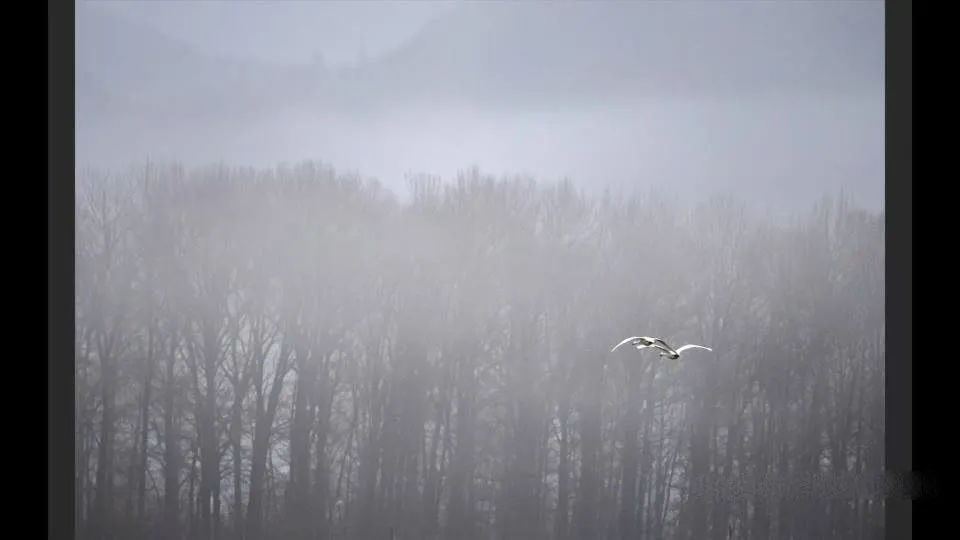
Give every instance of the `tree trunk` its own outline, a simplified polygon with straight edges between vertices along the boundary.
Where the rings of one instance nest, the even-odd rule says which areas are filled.
[[[637,379],[640,374],[632,371],[627,378],[627,393],[626,410],[621,420],[623,452],[621,460],[621,470],[620,499],[621,503],[619,521],[620,536],[621,540],[632,540],[637,538],[637,476],[639,464],[638,434],[639,430],[641,398]]]
[[[233,485],[234,498],[233,507],[233,521],[234,535],[239,540],[243,539],[243,474],[242,451],[242,428],[243,402],[241,398],[235,397],[231,412],[230,437],[232,453]]]
[[[116,371],[115,361],[108,352],[113,346],[100,346],[101,370],[101,405],[100,440],[96,472],[96,481],[93,508],[93,515],[90,521],[91,530],[90,539],[97,540],[113,538],[112,508],[114,504],[114,456],[115,420],[115,401]]]
[[[180,441],[180,422],[177,413],[176,348],[176,337],[172,337],[166,363],[166,369],[164,399],[164,484],[163,524],[164,538],[180,538],[180,476],[181,464]]]
[[[368,352],[368,362],[374,364],[366,388],[366,401],[368,417],[366,437],[362,448],[359,469],[359,511],[354,517],[360,540],[377,540],[378,499],[376,490],[378,473],[380,469],[380,445],[383,420],[382,383],[377,363],[381,360],[378,355],[371,359],[372,354]],[[367,351],[379,351],[379,340],[377,340],[374,347],[368,347]]]
[[[690,530],[689,539],[694,540],[707,538],[709,508],[707,504],[706,494],[710,492],[710,465],[709,461],[710,441],[709,436],[710,430],[708,410],[713,404],[707,402],[706,396],[702,396],[699,401],[696,423],[692,428],[690,444],[690,461],[691,467],[690,478],[691,488],[696,490],[690,498],[689,507]]]
[[[456,445],[450,470],[449,508],[446,537],[450,540],[470,540],[474,537],[472,512],[468,504],[470,487],[472,483],[475,445],[474,432],[474,399],[472,394],[473,380],[465,373],[469,369],[462,369],[458,375],[459,379],[456,412]]]
[[[294,393],[294,405],[290,438],[290,484],[288,492],[290,538],[297,540],[307,540],[311,535],[311,456],[310,444],[315,412],[313,391],[316,381],[317,368],[309,350],[304,347],[296,351],[297,365],[297,376]]]
[[[291,349],[284,344],[281,348],[266,404],[263,395],[264,356],[260,356],[257,360],[256,378],[257,408],[251,457],[251,468],[246,520],[246,530],[247,540],[261,540],[263,532],[264,495],[267,463],[273,426],[286,376],[289,370]]]
[[[220,448],[216,425],[217,417],[217,382],[216,377],[220,361],[220,321],[207,319],[202,324],[202,345],[201,356],[203,364],[203,389],[197,388],[198,411],[197,418],[199,433],[200,459],[200,471],[199,508],[201,537],[205,539],[216,540],[218,514],[215,516],[215,497],[219,494],[220,476]]]
[[[558,409],[560,433],[559,449],[557,510],[556,511],[555,528],[557,540],[567,540],[569,535],[570,460],[569,437],[569,420],[570,412],[569,400],[567,396],[562,396]]]
[[[431,540],[437,537],[439,529],[440,481],[440,464],[437,463],[441,436],[441,430],[448,430],[444,423],[444,412],[449,406],[448,391],[444,383],[440,390],[439,402],[435,404],[435,414],[432,433],[430,439],[430,448],[426,463],[426,477],[423,498],[424,502],[423,509],[424,539]]]
[[[582,540],[600,540],[599,529],[600,460],[601,442],[601,411],[599,385],[595,389],[582,407],[580,416],[581,446],[581,460],[580,475],[575,514],[575,537]]]
[[[139,466],[137,478],[137,517],[142,522],[145,513],[146,495],[146,481],[148,465],[148,440],[150,420],[149,416],[153,381],[154,361],[154,331],[152,322],[148,330],[148,347],[146,359],[146,371],[140,411],[140,425],[141,423]]]
[[[328,540],[329,536],[328,503],[330,485],[327,457],[327,447],[332,401],[336,388],[331,386],[329,380],[327,362],[324,362],[317,386],[317,393],[316,432],[314,456],[316,463],[314,471],[314,482],[313,489],[314,499],[311,509],[313,515],[314,539],[319,540]]]

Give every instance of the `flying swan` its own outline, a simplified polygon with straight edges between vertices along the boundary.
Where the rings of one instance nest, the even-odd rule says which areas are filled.
[[[675,349],[670,346],[661,338],[651,337],[634,336],[623,340],[610,350],[613,352],[623,345],[629,344],[639,350],[650,347],[656,348],[660,350],[660,356],[673,360],[678,359],[683,351],[696,348],[712,351],[712,349],[704,346],[693,344],[688,344]]]

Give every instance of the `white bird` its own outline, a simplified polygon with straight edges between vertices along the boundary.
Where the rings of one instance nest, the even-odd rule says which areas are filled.
[[[620,347],[628,343],[632,346],[639,350],[648,347],[652,346],[659,341],[658,338],[633,336],[635,337],[628,337],[620,342],[611,349],[611,353]]]
[[[675,349],[668,345],[662,338],[636,336],[627,338],[623,340],[610,350],[613,352],[622,345],[629,344],[639,350],[644,348],[653,347],[660,350],[660,356],[674,360],[678,359],[683,351],[696,348],[712,351],[712,349],[704,346],[693,344],[688,344]]]

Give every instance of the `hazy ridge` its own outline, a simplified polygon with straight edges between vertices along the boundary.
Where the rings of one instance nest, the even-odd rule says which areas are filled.
[[[408,171],[453,176],[458,169],[474,164],[509,173],[527,172],[549,178],[572,177],[587,186],[669,185],[686,194],[711,186],[740,190],[743,195],[778,205],[811,200],[823,191],[841,187],[873,208],[882,201],[883,105],[882,7],[863,2],[805,3],[745,2],[710,4],[645,2],[464,4],[435,19],[400,47],[350,69],[328,70],[320,66],[287,67],[215,57],[81,2],[78,6],[77,79],[77,149],[79,162],[120,166],[150,156],[197,164],[219,159],[256,166],[313,157],[376,176],[396,190],[406,189],[401,180]]]

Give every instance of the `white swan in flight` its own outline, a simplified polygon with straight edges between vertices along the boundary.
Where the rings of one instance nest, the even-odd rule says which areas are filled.
[[[634,336],[623,340],[611,349],[611,353],[623,345],[629,344],[639,350],[644,348],[653,347],[660,350],[660,356],[674,360],[678,359],[683,351],[696,348],[712,351],[712,348],[694,344],[688,344],[675,349],[668,345],[663,339],[654,337]]]

